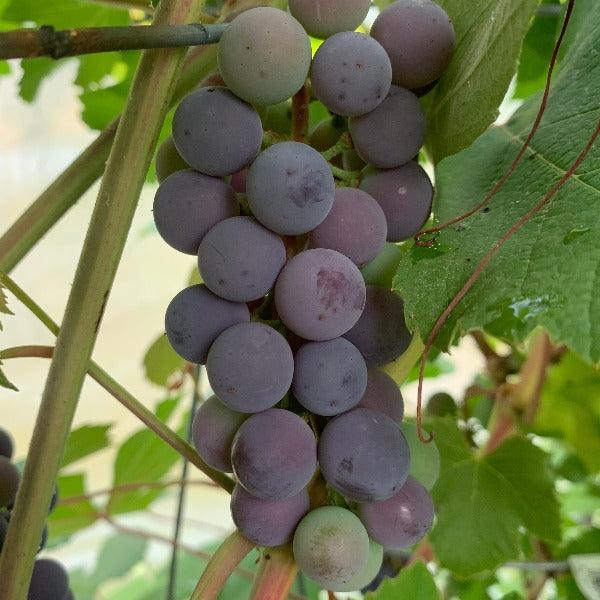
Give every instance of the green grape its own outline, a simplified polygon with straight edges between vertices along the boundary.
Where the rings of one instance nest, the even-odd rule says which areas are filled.
[[[434,442],[427,444],[422,443],[418,436],[416,424],[408,421],[403,421],[400,426],[408,443],[410,450],[411,461],[410,468],[410,475],[420,483],[428,490],[432,488],[438,479],[440,471],[440,455],[437,447]]]
[[[178,171],[190,168],[188,164],[184,160],[176,149],[172,136],[168,136],[160,145],[156,153],[155,164],[157,180],[160,184],[170,175]]]
[[[369,553],[367,561],[364,567],[345,585],[343,589],[341,587],[336,590],[340,592],[345,591],[354,591],[359,590],[367,586],[373,581],[380,571],[383,561],[383,546],[372,540],[369,540]]]
[[[386,243],[378,256],[362,268],[361,271],[367,285],[374,285],[391,289],[394,277],[399,263],[402,256],[402,250],[396,244],[390,243]]]
[[[269,106],[262,106],[256,107],[262,120],[264,131],[270,131],[282,135],[290,135],[292,124],[292,112],[290,100]]]

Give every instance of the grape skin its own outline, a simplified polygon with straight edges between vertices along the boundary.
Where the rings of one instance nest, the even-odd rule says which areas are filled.
[[[453,55],[455,40],[454,28],[448,14],[437,4],[429,0],[398,0],[381,12],[375,21],[371,30],[371,36],[378,40],[388,53],[392,63],[394,84],[412,89],[424,87],[438,79],[446,69]]]
[[[416,543],[425,536],[432,526],[434,518],[434,507],[432,499],[426,489],[413,478],[409,477],[399,491],[392,497],[383,501],[362,504],[359,509],[360,517],[372,539],[381,544],[386,548],[395,549],[405,548]]]
[[[357,188],[336,188],[333,205],[329,214],[323,222],[310,233],[310,243],[313,248],[328,248],[342,253],[359,266],[366,264],[375,258],[383,248],[387,235],[387,225],[385,215],[378,203],[368,194]]]
[[[368,367],[381,366],[396,359],[406,351],[411,341],[411,335],[407,328],[404,316],[404,304],[401,298],[393,292],[384,288],[375,286],[367,286],[365,308],[360,318],[354,327],[343,336],[353,343],[362,353]]]
[[[397,423],[401,423],[404,416],[404,401],[400,389],[394,380],[387,374],[377,369],[369,369],[366,390],[358,405],[359,407],[366,408],[380,412],[388,416]]]
[[[386,97],[390,89],[392,76],[391,62],[384,49],[376,40],[362,33],[346,31],[332,36],[319,47],[314,57],[310,75],[313,93],[333,113],[343,116],[359,116],[374,110]]]
[[[420,441],[415,423],[406,421],[400,425],[410,448],[411,456],[410,475],[428,490],[431,490],[435,484],[440,474],[440,454],[435,442],[424,444]]]
[[[265,500],[283,500],[299,493],[310,481],[316,469],[317,463],[316,441],[312,431],[305,421],[290,411],[279,409],[270,409],[251,417],[242,425],[235,436],[232,448],[232,463],[235,474],[240,484],[252,495]]]
[[[20,481],[20,474],[17,468],[11,463],[9,459],[3,456],[0,456],[0,507],[7,507],[12,506],[16,497]]]
[[[341,592],[360,590],[370,584],[377,576],[383,564],[383,547],[373,540],[369,540],[369,551],[367,561],[364,567],[343,586],[338,586],[336,591]]]
[[[246,167],[253,161],[260,151],[263,133],[260,117],[254,108],[223,87],[207,87],[196,89],[184,98],[175,111],[172,128],[174,141],[178,151],[184,160],[195,169],[207,175],[219,177],[232,174]]]
[[[293,96],[304,84],[309,70],[311,59],[311,48],[310,41],[305,31],[295,18],[284,11],[269,7],[259,7],[244,11],[233,20],[223,34],[219,43],[218,56],[220,71],[227,85],[236,95],[250,103],[261,105],[270,105],[282,102]]]
[[[356,515],[344,508],[333,506],[319,507],[308,513],[300,522],[294,535],[293,546],[294,557],[301,571],[326,589],[333,591],[340,591],[364,570],[369,557],[369,539],[365,528]]]
[[[202,364],[206,362],[209,349],[214,340],[227,328],[239,323],[247,322],[251,319],[247,305],[240,303],[233,303],[214,295],[205,285],[196,285],[187,288],[178,293],[168,306],[165,317],[165,328],[168,339],[175,352],[184,359],[194,363]]]
[[[153,214],[157,230],[165,242],[178,251],[188,254],[197,254],[200,243],[209,230],[222,220],[232,217],[237,213],[237,206],[235,194],[232,188],[221,180],[188,169],[183,171],[179,171],[167,177],[158,188],[154,199]]]
[[[355,30],[364,20],[371,4],[371,0],[289,0],[289,9],[292,14],[303,26],[310,35],[314,37],[324,39],[339,32]]]
[[[348,258],[337,252],[325,249],[314,249],[302,252],[289,261],[281,272],[275,287],[275,303],[280,318],[286,327],[304,339],[314,341],[324,341],[338,337],[354,326],[361,316],[365,303],[365,284],[359,270]]]
[[[309,145],[320,152],[328,150],[336,144],[340,139],[342,135],[347,129],[347,122],[345,118],[338,116],[334,116],[320,122],[312,131],[309,137]],[[343,168],[342,154],[331,158],[331,163],[339,168]]]
[[[328,483],[348,499],[363,502],[386,499],[393,495],[405,482],[409,472],[410,462],[410,454],[408,445],[402,433],[395,422],[383,413],[363,408],[356,408],[331,420],[325,427],[319,440],[318,453],[319,462],[323,475]]]
[[[244,413],[253,413],[262,411],[272,407],[280,401],[288,391],[292,382],[294,363],[293,355],[287,340],[272,327],[258,322],[238,324],[224,331],[211,346],[206,364],[207,374],[212,388],[221,401],[231,409]]]
[[[222,472],[232,472],[231,457],[231,449],[235,433],[246,419],[247,415],[233,411],[223,404],[215,395],[202,403],[196,412],[192,426],[192,440],[199,455],[208,465]]]
[[[393,279],[395,275],[403,253],[400,247],[391,243],[386,243],[378,256],[362,268],[361,271],[367,285],[374,285],[386,288],[391,290],[393,283]]]
[[[433,193],[433,186],[427,174],[417,162],[411,161],[398,168],[379,171],[372,169],[368,170],[359,187],[372,196],[379,203],[386,217],[388,231],[387,240],[391,242],[398,242],[410,239],[418,233],[429,218],[432,209]]]
[[[426,117],[417,97],[407,89],[391,86],[388,96],[376,109],[367,114],[349,119],[349,131],[358,154],[365,162],[375,167],[385,169],[398,167],[406,163],[416,155],[423,144],[426,132]]]
[[[183,159],[176,149],[172,135],[170,135],[160,144],[156,153],[155,164],[157,180],[160,184],[170,175],[178,171],[189,169],[189,166]]]
[[[261,153],[251,167],[247,180],[247,196],[253,214],[265,227],[277,233],[285,235],[297,235],[307,233],[321,223],[331,210],[335,191],[335,182],[329,166],[320,153],[305,144],[297,142],[282,142],[273,145]]]
[[[298,494],[283,500],[264,500],[251,495],[241,485],[237,484],[234,489],[231,498],[231,511],[233,520],[242,535],[258,546],[274,547],[284,544],[292,539],[295,529],[301,519],[310,509],[310,499],[306,489],[301,490]]]
[[[28,600],[57,600],[67,597],[69,590],[67,573],[61,564],[51,559],[44,558],[35,561],[31,580],[28,593]]]
[[[351,409],[360,401],[367,387],[367,370],[364,360],[357,348],[342,337],[330,341],[306,343],[300,348],[295,357],[295,366],[292,390],[298,402],[314,414],[326,416],[333,416]]]
[[[2,429],[0,429],[0,455],[10,460],[12,458],[14,450],[14,444],[12,438],[9,433]]]
[[[237,302],[247,302],[264,297],[272,288],[286,260],[286,250],[282,240],[276,235],[263,227],[250,217],[242,216],[231,218],[221,222],[211,229],[204,238],[199,249],[199,270],[205,285],[220,297]]]

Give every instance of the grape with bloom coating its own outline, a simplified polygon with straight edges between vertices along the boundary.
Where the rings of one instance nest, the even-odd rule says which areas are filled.
[[[369,540],[369,552],[366,564],[359,572],[344,585],[341,585],[336,588],[336,591],[341,592],[361,590],[372,582],[377,576],[383,564],[383,555],[384,551],[382,546],[373,540]]]
[[[200,405],[194,417],[192,428],[192,438],[194,445],[200,456],[208,465],[222,472],[232,472],[231,459],[231,448],[235,434],[241,425],[246,420],[247,415],[232,410],[222,403],[216,396],[213,396]]]
[[[331,420],[325,427],[319,440],[318,451],[319,462],[323,475],[328,483],[348,499],[362,502],[387,499],[395,493],[405,482],[409,472],[410,462],[409,447],[396,422],[383,413],[363,408],[356,408]]]
[[[263,132],[260,118],[256,110],[224,87],[198,88],[186,96],[177,107],[173,119],[173,138],[178,151],[184,160],[195,169],[205,174],[218,177],[232,174],[249,165],[259,153],[261,147]]]
[[[264,500],[282,500],[298,494],[310,481],[316,469],[317,463],[316,441],[313,432],[306,422],[297,415],[289,411],[280,409],[270,409],[251,417],[242,425],[235,436],[232,448],[232,463],[236,477],[242,486],[251,494]]]
[[[338,337],[352,328],[361,316],[365,303],[365,285],[361,274],[357,267],[345,256],[332,250],[322,249],[315,249],[302,252],[289,261],[280,274],[275,289],[275,303],[280,319],[292,331],[304,339],[315,341],[324,341]]]
[[[13,454],[14,448],[14,444],[12,438],[8,432],[3,429],[0,429],[0,455],[8,459],[11,459]]]
[[[233,326],[223,332],[213,343],[208,354],[206,368],[211,387],[222,402],[232,409],[244,413],[252,413],[266,410],[280,401],[288,391],[292,382],[294,363],[292,352],[286,339],[272,327],[258,322],[252,322]]]
[[[404,401],[400,389],[394,380],[388,375],[382,371],[373,368],[368,370],[368,377],[366,390],[358,405],[360,407],[378,411],[386,415],[398,423],[402,421],[404,414]]]
[[[251,167],[247,179],[246,187],[248,199],[253,215],[266,227],[277,233],[285,235],[297,235],[309,232],[322,222],[329,213],[334,199],[335,183],[329,166],[321,154],[306,144],[291,141],[274,144],[261,153]]]
[[[310,77],[314,94],[331,112],[343,116],[356,116],[365,114],[376,108],[386,97],[391,85],[392,71],[389,58],[383,47],[371,37],[357,32],[345,31],[332,36],[321,45],[314,56]]]
[[[258,546],[275,547],[290,541],[299,522],[310,509],[310,498],[306,489],[301,490],[298,494],[282,500],[266,500],[255,497],[246,491],[241,485],[237,484],[234,489],[231,498],[231,511],[233,520],[242,535]]]
[[[201,241],[211,228],[221,221],[234,216],[237,210],[235,194],[232,188],[220,179],[208,176],[189,169],[176,172],[166,178],[157,189],[153,206],[153,216],[158,231],[165,242],[178,251],[188,254],[197,254]]]
[[[381,544],[386,548],[395,549],[405,548],[418,542],[432,528],[434,517],[434,507],[432,499],[426,489],[412,477],[408,477],[407,481],[398,492],[390,498],[382,501],[365,503],[360,506],[359,515],[371,538]]]
[[[372,0],[289,0],[289,9],[292,14],[303,26],[310,35],[314,37],[324,39],[338,32],[355,30],[365,20]]]
[[[328,590],[339,591],[362,572],[368,562],[369,554],[369,539],[364,526],[355,514],[344,508],[333,506],[327,506],[315,509],[306,515],[299,524],[294,535],[293,546],[294,557],[302,572]]]
[[[20,474],[17,468],[11,463],[9,459],[3,456],[0,456],[0,507],[7,507],[12,505],[16,497],[20,481]]]
[[[43,558],[35,561],[31,580],[28,593],[28,600],[61,600],[67,597],[69,592],[68,583],[68,576],[64,568],[61,564],[56,561],[51,559]]]
[[[189,165],[185,162],[177,150],[174,143],[172,135],[170,135],[160,144],[156,152],[155,165],[157,179],[160,184],[170,175],[178,171],[189,169]]]
[[[175,352],[188,361],[201,364],[206,362],[209,349],[214,340],[225,330],[233,325],[250,321],[250,314],[246,304],[229,302],[215,295],[204,285],[196,285],[187,288],[178,293],[168,306],[165,317],[165,328],[168,339]]]
[[[311,60],[311,47],[309,38],[300,24],[293,16],[279,9],[268,7],[260,7],[247,10],[237,16],[223,33],[219,45],[218,56],[220,72],[228,87],[238,96],[248,102],[261,105],[268,105],[282,102],[293,96],[303,85],[308,74]]]

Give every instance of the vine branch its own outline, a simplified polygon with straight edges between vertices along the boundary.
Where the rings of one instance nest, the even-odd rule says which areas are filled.
[[[292,586],[298,571],[290,546],[288,545],[265,550],[248,600],[284,600],[288,597],[289,591]]]

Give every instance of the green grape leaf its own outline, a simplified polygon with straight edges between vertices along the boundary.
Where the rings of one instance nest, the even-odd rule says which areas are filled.
[[[8,300],[6,294],[5,289],[2,284],[2,282],[0,279],[0,314],[14,315],[8,306]],[[2,324],[0,321],[0,332],[2,329]]]
[[[59,503],[49,517],[48,523],[51,540],[59,539],[63,542],[75,533],[93,524],[97,519],[97,511],[89,499],[83,497],[86,492],[85,476],[82,472],[77,474],[60,476],[57,483],[59,494]],[[68,502],[68,498],[82,497],[78,502]]]
[[[60,63],[50,58],[41,57],[36,59],[23,60],[21,64],[23,71],[22,77],[19,82],[19,94],[22,99],[27,102],[32,102],[36,97],[42,83],[44,79],[60,67]]]
[[[166,386],[170,378],[176,373],[181,371],[186,364],[184,360],[176,354],[169,343],[166,335],[161,334],[152,344],[146,352],[143,362],[146,378],[150,381],[161,386]]]
[[[436,586],[432,576],[423,562],[417,561],[411,565],[402,569],[398,576],[393,579],[387,579],[380,586],[377,591],[366,594],[366,600],[397,600],[401,598],[405,599],[424,600],[439,600],[441,596]]]
[[[538,5],[538,0],[500,0],[475,4],[470,0],[437,0],[453,20],[456,33],[456,46],[453,59],[432,95],[429,116],[428,145],[436,162],[467,147],[494,122],[498,114],[498,108],[514,75],[523,39]]]
[[[597,168],[600,158],[600,145],[596,145],[577,172],[545,209],[514,235],[488,266],[442,328],[437,346],[444,350],[459,334],[481,327],[491,334],[515,342],[522,341],[538,326],[545,327],[555,341],[566,344],[587,360],[600,362],[600,296],[595,292],[597,275],[600,271],[600,172]],[[588,10],[588,16],[562,62],[543,123],[521,165],[488,207],[465,221],[443,231],[433,248],[413,247],[400,263],[393,287],[403,297],[408,325],[426,336],[442,312],[471,275],[475,267],[490,248],[516,221],[532,208],[565,173],[590,138],[600,113],[600,3],[576,4],[576,9]],[[472,147],[439,163],[436,173],[437,196],[435,206],[436,217],[441,223],[462,213],[479,202],[507,168],[522,145],[537,112],[539,96],[527,101],[505,126],[493,128],[480,137]]]
[[[3,371],[1,367],[0,369],[0,387],[3,388],[9,389],[15,391],[19,391],[17,387],[9,380]],[[2,362],[0,360],[0,367],[2,366]]]
[[[442,464],[441,475],[433,490],[437,521],[430,538],[441,564],[462,577],[493,569],[508,560],[518,557],[520,536],[518,528],[523,527],[538,537],[548,540],[560,540],[560,525],[559,506],[554,493],[554,485],[546,464],[546,455],[525,438],[515,437],[509,439],[488,457],[479,457],[470,451],[463,434],[450,419],[432,419],[429,424],[435,432],[437,445],[441,454]]]
[[[108,433],[112,425],[110,424],[105,424],[101,425],[85,425],[71,431],[67,443],[61,464],[62,468],[105,448],[110,445],[110,439]]]
[[[10,65],[8,61],[4,60],[0,60],[0,76],[9,74],[11,71]]]

